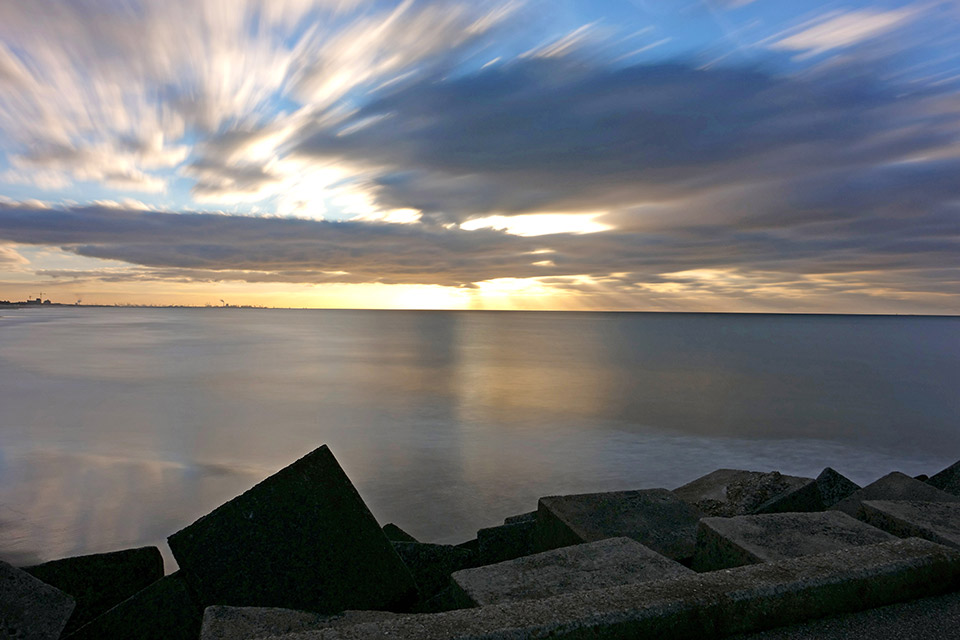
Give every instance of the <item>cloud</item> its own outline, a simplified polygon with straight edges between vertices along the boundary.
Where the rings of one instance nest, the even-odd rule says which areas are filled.
[[[29,261],[18,252],[14,246],[0,244],[0,266],[6,269],[14,268],[18,268],[29,264]]]
[[[783,77],[744,68],[699,69],[674,63],[619,69],[553,60],[520,60],[463,77],[427,79],[379,98],[346,119],[345,124],[364,121],[368,124],[344,136],[327,129],[308,135],[292,148],[292,155],[322,162],[350,162],[366,168],[375,184],[377,201],[386,208],[416,208],[438,221],[459,223],[475,217],[546,212],[610,209],[674,199],[723,187],[787,179],[897,161],[946,146],[951,139],[941,117],[931,113],[931,93],[906,94],[864,78],[855,83],[844,76],[821,75],[810,79]]]
[[[902,25],[916,16],[917,11],[909,9],[882,11],[864,9],[845,12],[832,12],[818,18],[811,24],[805,24],[793,33],[770,44],[771,48],[802,52],[806,55],[818,55],[834,49],[846,48],[884,34]]]
[[[406,1],[391,9],[367,0],[146,0],[136,3],[66,3],[55,0],[38,0],[25,3],[4,3],[0,10],[0,150],[6,153],[18,170],[6,177],[21,181],[35,175],[42,186],[54,184],[49,175],[57,172],[60,182],[92,180],[117,189],[162,190],[166,178],[155,173],[183,163],[193,142],[219,138],[201,151],[195,168],[202,182],[196,191],[209,200],[222,193],[226,201],[250,196],[251,187],[231,173],[249,171],[253,158],[244,155],[258,142],[276,155],[276,145],[283,143],[282,125],[302,109],[323,119],[325,111],[343,111],[348,92],[362,93],[401,76],[438,64],[449,65],[458,53],[499,25],[517,6],[510,3],[488,3],[478,8],[469,3],[440,0]],[[233,138],[235,144],[230,158],[213,155]],[[223,165],[219,176],[210,176],[214,162]]]
[[[952,265],[960,240],[959,214],[955,194],[947,201],[914,212],[916,201],[865,216],[855,213],[835,217],[819,211],[787,221],[761,219],[745,225],[684,224],[683,207],[676,209],[678,223],[663,220],[645,230],[623,227],[595,233],[522,236],[482,229],[471,231],[418,223],[337,222],[208,214],[174,214],[109,206],[42,209],[17,203],[0,204],[0,238],[23,244],[52,245],[81,256],[122,261],[137,267],[96,271],[42,271],[42,275],[63,280],[84,279],[193,282],[247,281],[252,282],[427,284],[476,287],[492,282],[533,282],[553,290],[606,292],[638,301],[737,299],[772,308],[803,308],[804,295],[854,297],[879,303],[906,299],[948,311],[960,296],[960,268]],[[743,215],[744,203],[737,209],[732,202],[718,202],[724,216]],[[944,175],[959,167],[941,167]],[[700,208],[706,202],[685,203]]]

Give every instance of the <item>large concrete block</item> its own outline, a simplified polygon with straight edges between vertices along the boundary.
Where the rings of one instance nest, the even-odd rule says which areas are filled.
[[[68,640],[127,640],[135,638],[139,640],[196,640],[200,631],[203,610],[182,574],[178,571],[155,582],[143,590],[114,607],[68,636]]]
[[[199,640],[246,640],[269,637],[301,631],[322,629],[390,619],[396,615],[390,612],[374,611],[349,611],[334,615],[328,615],[278,608],[212,606],[205,608]]]
[[[458,599],[463,606],[480,606],[518,600],[543,598],[575,591],[581,591],[676,577],[692,573],[690,569],[657,553],[630,538],[620,537],[562,548],[491,565],[455,572],[452,577]]]
[[[546,497],[540,498],[534,544],[539,551],[615,537],[629,537],[667,557],[678,561],[692,557],[696,535],[696,525],[702,513],[665,489],[644,490]]]
[[[709,516],[728,517],[748,514],[773,498],[795,490],[809,483],[813,479],[784,475],[777,472],[762,472],[728,469],[719,469],[678,488],[673,490],[676,495]]]
[[[450,584],[450,574],[461,569],[476,565],[476,554],[467,549],[463,549],[452,545],[442,545],[411,542],[394,542],[393,546],[413,576],[419,590],[421,602],[428,600]]]
[[[163,560],[158,547],[144,547],[113,552],[60,559],[29,567],[23,567],[24,571],[72,596],[76,601],[76,607],[63,633],[67,635],[164,576]]]
[[[692,566],[697,571],[708,571],[821,553],[857,546],[864,546],[894,539],[892,535],[857,520],[840,512],[827,512],[772,514],[717,518],[703,518],[698,525],[696,549]]]
[[[389,541],[393,542],[419,542],[418,540],[398,526],[392,523],[388,523],[381,528]]]
[[[834,505],[831,509],[842,511],[853,517],[858,517],[861,504],[864,500],[900,500],[946,502],[955,502],[960,501],[960,497],[942,491],[926,483],[917,480],[899,472],[893,472],[857,491]]]
[[[822,617],[862,610],[947,592],[960,587],[960,552],[915,538],[708,573],[670,579],[566,594],[538,600],[527,600],[429,615],[412,615],[387,621],[285,635],[283,640],[367,640],[389,638],[400,640],[446,640],[450,638],[480,638],[496,640],[531,638],[591,638],[595,640],[653,638],[661,640],[708,639],[771,628]]]
[[[324,445],[169,538],[169,544],[185,576],[197,592],[203,605],[281,607],[332,614],[347,609],[403,609],[416,602],[416,589],[413,578],[329,449]]]
[[[861,505],[860,517],[866,522],[899,537],[920,537],[941,544],[960,549],[960,503],[952,502],[883,501],[864,501]]]
[[[495,527],[481,529],[477,532],[479,564],[492,564],[528,555],[535,552],[534,543],[534,536],[536,528],[536,518],[521,520]]]
[[[826,467],[816,479],[798,488],[772,498],[753,510],[754,514],[798,512],[812,512],[825,510],[860,489],[860,486],[851,481],[831,468]]]
[[[0,635],[4,638],[16,638],[22,640],[55,640],[59,638],[75,606],[74,599],[58,589],[45,583],[26,572],[0,560]]]
[[[532,511],[508,517],[504,519],[504,524],[514,524],[522,522],[531,522],[536,520],[537,511]]]
[[[944,469],[928,479],[926,482],[936,488],[956,496],[960,496],[960,460]]]

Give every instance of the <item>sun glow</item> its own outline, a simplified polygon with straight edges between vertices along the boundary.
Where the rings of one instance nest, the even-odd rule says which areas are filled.
[[[545,213],[541,214],[526,214],[511,216],[497,215],[469,220],[460,225],[461,229],[469,231],[486,228],[505,231],[510,234],[524,236],[535,236],[562,233],[581,234],[595,233],[610,230],[610,226],[596,221],[606,212],[594,212],[592,213],[568,214]]]

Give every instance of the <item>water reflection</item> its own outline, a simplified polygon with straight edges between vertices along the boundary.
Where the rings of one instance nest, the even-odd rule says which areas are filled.
[[[538,496],[559,493],[677,485],[720,466],[779,470],[813,476],[829,464],[862,484],[894,468],[912,474],[934,472],[960,457],[955,421],[960,405],[953,388],[960,375],[960,323],[957,319],[440,312],[68,309],[0,319],[0,532],[0,555],[19,563],[161,541],[169,534],[317,446],[328,443],[380,521],[394,521],[422,539],[456,543],[511,514],[534,508]]]

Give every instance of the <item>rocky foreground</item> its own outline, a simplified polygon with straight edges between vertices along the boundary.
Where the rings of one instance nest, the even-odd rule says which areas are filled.
[[[381,528],[327,447],[321,447],[167,539],[181,570],[165,577],[159,549],[151,547],[64,559],[18,569],[0,561],[0,636],[25,639],[177,639],[232,640],[262,638],[306,639],[587,638],[715,638],[759,632],[749,638],[935,637],[960,638],[960,462],[927,479],[894,472],[862,488],[828,467],[815,479],[760,472],[721,469],[674,490],[656,489],[540,498],[536,511],[515,516],[460,545],[423,544],[390,523]]]

